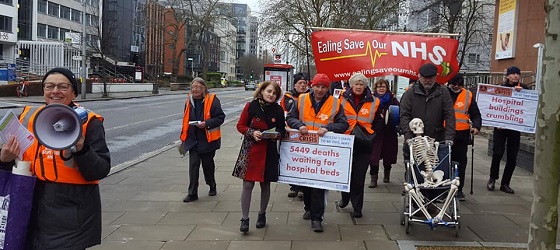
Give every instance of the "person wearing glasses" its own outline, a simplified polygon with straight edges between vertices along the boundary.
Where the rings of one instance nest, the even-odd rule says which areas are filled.
[[[101,202],[98,182],[109,174],[111,165],[110,153],[106,143],[103,117],[89,110],[87,120],[82,126],[82,135],[73,149],[63,150],[56,150],[50,149],[39,143],[37,139],[23,154],[22,160],[31,162],[31,171],[37,177],[30,224],[28,228],[27,243],[26,249],[85,249],[101,243]],[[74,101],[77,94],[77,81],[74,75],[70,70],[63,68],[54,68],[45,74],[42,81],[46,105],[61,104],[73,107],[79,106]],[[2,147],[0,151],[0,168],[10,172],[21,149],[15,137],[11,137]],[[34,117],[45,105],[38,107],[26,106],[19,117],[20,121],[29,131],[33,132],[34,126]]]
[[[202,78],[196,77],[191,83],[191,92],[187,96],[185,104],[182,129],[180,137],[181,142],[180,151],[183,155],[187,152],[189,153],[189,180],[188,193],[182,202],[192,202],[198,200],[199,172],[201,163],[205,181],[209,188],[208,196],[215,196],[217,193],[215,175],[215,165],[214,158],[216,151],[221,147],[221,134],[220,127],[223,123],[225,119],[225,115],[222,109],[220,101],[215,94],[209,93],[205,82]]]

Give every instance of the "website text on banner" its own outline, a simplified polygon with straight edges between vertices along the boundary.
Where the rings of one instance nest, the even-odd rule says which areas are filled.
[[[457,59],[458,41],[451,38],[428,37],[424,36],[380,33],[361,31],[333,30],[314,31],[311,38],[313,51],[318,72],[327,74],[331,80],[347,80],[354,72],[360,72],[369,77],[389,75],[398,75],[418,80],[418,70],[424,63],[434,63],[438,68],[437,83],[445,83],[457,73],[459,68]]]
[[[514,88],[498,86],[497,85],[479,84],[477,94],[477,101],[482,116],[483,126],[490,126],[509,129],[527,133],[535,133],[536,121],[536,115],[538,104],[538,92],[531,90],[527,90],[515,91]]]
[[[354,136],[334,133],[328,133],[321,137],[314,130],[306,134],[302,134],[296,131],[288,131],[288,136],[282,142],[280,148],[280,171],[279,182],[331,190],[349,192],[350,176],[351,176],[352,148],[354,140]]]

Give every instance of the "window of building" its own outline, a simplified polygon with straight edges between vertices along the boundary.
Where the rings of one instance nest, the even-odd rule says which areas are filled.
[[[38,12],[40,13],[47,14],[47,1],[45,0],[39,0],[38,3]]]
[[[0,3],[6,4],[12,6],[13,5],[12,0],[0,0]]]
[[[60,18],[68,20],[70,20],[70,14],[71,10],[70,8],[65,6],[61,6],[60,9]]]
[[[471,64],[475,64],[480,62],[480,55],[475,53],[469,53],[468,56],[468,63]]]
[[[37,37],[42,38],[46,38],[47,36],[46,37],[47,32],[47,28],[45,24],[42,24],[38,23],[37,26]]]
[[[58,35],[59,27],[49,26],[47,30],[48,31],[47,36],[48,39],[58,40],[59,36]]]
[[[59,17],[59,11],[60,5],[55,3],[49,2],[48,3],[48,14],[52,16]]]
[[[63,41],[65,40],[65,36],[66,32],[70,32],[70,30],[66,29],[60,28],[59,36],[59,40]]]
[[[81,23],[82,21],[82,12],[74,9],[72,9],[71,12],[71,20],[76,22]]]
[[[0,31],[5,32],[7,32],[12,33],[12,17],[9,17],[0,15]]]

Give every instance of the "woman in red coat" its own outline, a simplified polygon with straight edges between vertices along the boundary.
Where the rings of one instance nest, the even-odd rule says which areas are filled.
[[[277,141],[286,133],[284,112],[278,102],[282,92],[278,84],[268,81],[264,81],[256,90],[254,96],[254,100],[248,103],[242,112],[237,125],[237,129],[244,137],[238,158],[234,167],[233,176],[243,179],[243,186],[241,200],[242,216],[240,230],[242,232],[248,232],[249,228],[249,218],[248,218],[252,192],[255,182],[260,182],[261,191],[260,208],[256,225],[257,229],[266,226],[266,219],[265,214],[268,204],[270,196],[270,183],[278,180],[279,168],[279,154],[277,148]]]

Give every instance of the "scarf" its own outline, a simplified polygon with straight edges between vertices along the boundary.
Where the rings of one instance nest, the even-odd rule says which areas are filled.
[[[374,95],[380,99],[380,106],[385,107],[391,100],[391,96],[388,91],[382,96],[380,96],[376,91]]]

